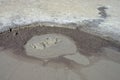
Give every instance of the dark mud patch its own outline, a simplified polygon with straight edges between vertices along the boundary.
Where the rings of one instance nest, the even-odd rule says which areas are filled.
[[[79,72],[80,68],[84,67],[88,67],[89,65],[83,65],[79,64],[74,61],[67,59],[62,56],[57,57],[57,58],[45,60],[31,56],[26,55],[26,54],[24,46],[27,42],[29,40],[34,36],[39,35],[55,33],[64,35],[72,39],[75,43],[77,47],[78,52],[83,55],[89,58],[89,57],[94,56],[99,58],[100,57],[106,57],[107,55],[102,53],[103,51],[102,49],[105,47],[113,47],[117,49],[120,53],[120,45],[108,40],[106,40],[96,36],[90,34],[82,31],[77,28],[75,29],[71,29],[59,27],[40,26],[39,26],[35,26],[37,27],[33,27],[17,28],[11,29],[5,32],[0,33],[0,47],[2,47],[4,51],[5,50],[12,50],[13,54],[5,53],[9,55],[10,55],[15,58],[20,60],[29,62],[34,63],[40,63],[44,66],[49,66],[55,68],[61,68],[59,67],[66,68],[66,67],[71,70],[72,70],[78,74],[82,74]],[[90,64],[91,66],[92,62],[90,62]],[[116,61],[119,62],[120,60]]]
[[[97,9],[101,12],[99,12],[100,17],[105,19],[106,17],[107,19],[108,15],[106,12],[106,9],[109,9],[107,7],[103,6],[102,6]]]

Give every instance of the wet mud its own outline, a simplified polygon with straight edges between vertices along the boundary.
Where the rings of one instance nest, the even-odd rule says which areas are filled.
[[[97,36],[92,35],[88,33],[84,32],[77,28],[75,29],[71,29],[59,27],[40,26],[35,26],[37,27],[33,27],[17,28],[11,29],[7,31],[0,33],[0,47],[2,47],[2,50],[9,50],[13,52],[11,53],[5,53],[7,54],[14,58],[18,59],[19,60],[24,61],[35,64],[41,64],[43,66],[48,66],[54,68],[63,68],[71,70],[77,74],[82,75],[83,80],[87,80],[84,75],[80,72],[80,69],[83,68],[88,67],[92,65],[99,60],[100,57],[104,57],[109,59],[109,58],[106,54],[104,54],[103,48],[110,47],[116,49],[119,53],[120,51],[120,45],[108,40],[103,39]],[[75,43],[77,47],[77,51],[81,54],[85,56],[90,60],[90,64],[89,65],[85,65],[79,64],[72,60],[70,60],[66,58],[63,57],[65,56],[61,56],[54,58],[48,59],[46,60],[38,58],[32,56],[28,56],[26,53],[24,46],[33,36],[47,34],[52,34],[50,33],[60,34],[64,35],[72,39]],[[118,63],[120,63],[120,59],[116,60],[110,58],[110,59]],[[94,58],[96,59],[91,59],[92,56],[96,57]]]

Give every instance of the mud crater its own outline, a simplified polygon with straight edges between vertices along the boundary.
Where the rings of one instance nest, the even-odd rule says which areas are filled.
[[[110,47],[116,49],[117,49],[118,52],[120,52],[120,45],[108,40],[103,39],[99,37],[92,35],[88,33],[84,32],[77,28],[75,29],[71,29],[59,27],[40,26],[39,26],[34,26],[32,27],[16,28],[0,33],[0,47],[2,47],[2,50],[10,50],[14,53],[5,53],[7,54],[14,58],[24,61],[32,63],[38,63],[44,66],[48,66],[54,68],[65,68],[74,71],[76,73],[81,75],[80,70],[82,68],[88,67],[91,66],[98,61],[102,56],[103,58],[112,60],[118,63],[120,63],[120,59],[117,59],[117,60],[108,56],[107,57],[107,53],[104,53],[103,48]],[[46,34],[58,34],[63,35],[68,37],[75,42],[76,48],[77,46],[77,51],[79,54],[84,56],[88,58],[90,62],[88,65],[86,65],[80,64],[74,61],[75,60],[68,59],[63,55],[53,58],[44,59],[35,57],[34,56],[30,56],[26,54],[26,51],[24,47],[31,38],[35,36],[45,35]],[[95,58],[90,58],[93,57]]]

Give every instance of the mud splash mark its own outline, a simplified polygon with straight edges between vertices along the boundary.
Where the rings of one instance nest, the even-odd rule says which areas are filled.
[[[35,26],[31,27],[20,28],[10,29],[10,31],[7,31],[0,34],[0,47],[2,47],[4,51],[5,50],[10,50],[14,53],[13,54],[5,53],[7,54],[14,58],[31,63],[41,64],[43,66],[48,66],[57,69],[57,68],[61,68],[71,70],[82,77],[83,80],[87,80],[84,74],[83,74],[79,71],[83,68],[91,66],[95,63],[100,60],[101,57],[105,59],[108,59],[114,61],[118,63],[120,63],[120,58],[116,60],[115,57],[111,57],[114,55],[116,55],[117,54],[112,54],[112,56],[108,55],[107,51],[106,54],[103,49],[109,47],[113,47],[117,49],[118,49],[118,53],[120,53],[120,45],[115,43],[101,38],[84,32],[79,30],[77,29],[79,28],[73,29],[71,29],[59,27],[39,26],[33,27]],[[76,61],[65,57],[64,55],[53,58],[43,59],[32,56],[27,55],[24,47],[31,38],[35,36],[38,36],[46,34],[55,34],[60,34],[64,35],[68,37],[74,41],[76,46],[77,46],[77,51],[78,51],[80,55],[82,55],[86,56],[89,60],[89,64],[86,65],[77,63]]]
[[[106,9],[109,9],[107,7],[103,6],[99,7],[98,6],[98,10],[101,11],[99,13],[101,18],[102,18],[106,19],[108,16],[107,12],[106,14]]]

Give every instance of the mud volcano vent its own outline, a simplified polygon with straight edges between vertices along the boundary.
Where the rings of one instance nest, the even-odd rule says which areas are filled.
[[[104,57],[108,55],[102,53],[102,49],[106,47],[113,47],[117,49],[120,49],[120,46],[111,41],[92,35],[88,33],[84,32],[77,28],[76,29],[72,29],[60,27],[39,26],[34,26],[30,27],[28,26],[26,27],[16,28],[10,29],[7,31],[0,33],[0,47],[1,47],[5,50],[10,50],[13,52],[12,56],[16,57],[16,58],[24,60],[24,59],[28,61],[31,60],[40,62],[42,61],[44,62],[42,63],[51,61],[58,62],[67,63],[67,67],[69,63],[69,66],[73,64],[71,63],[75,63],[78,64],[82,62],[79,59],[83,56],[87,58],[86,64],[88,64],[92,63],[91,57]]]

